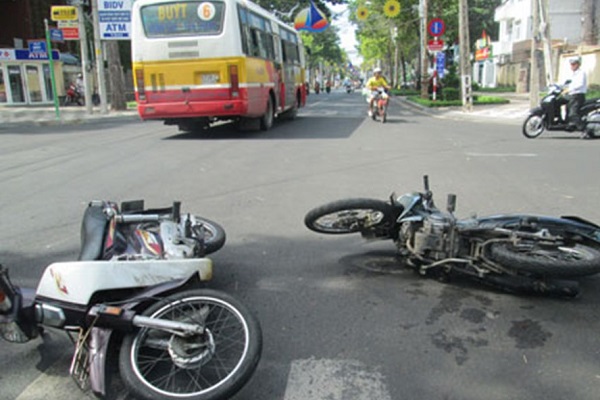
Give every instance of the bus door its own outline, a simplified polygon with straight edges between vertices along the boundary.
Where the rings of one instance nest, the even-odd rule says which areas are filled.
[[[286,106],[292,106],[296,101],[296,76],[297,74],[295,62],[294,51],[297,55],[297,48],[293,44],[285,40],[281,41],[283,55],[282,74],[285,87],[285,102]]]

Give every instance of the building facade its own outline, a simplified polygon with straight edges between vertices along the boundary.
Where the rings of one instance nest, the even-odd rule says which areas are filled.
[[[493,60],[486,63],[485,68],[493,71],[494,78],[492,83],[488,82],[488,86],[516,86],[518,92],[527,92],[529,88],[530,61],[533,32],[533,4],[538,4],[538,0],[505,0],[495,11],[495,21],[499,23],[498,40],[493,43]],[[565,63],[561,61],[563,55],[575,52],[592,60],[596,57],[587,57],[588,53],[595,53],[597,49],[592,45],[581,47],[587,29],[593,31],[596,41],[599,35],[600,17],[600,6],[596,0],[560,0],[546,0],[548,24],[550,28],[550,39],[552,50],[553,80],[558,80]],[[594,63],[589,62],[587,67],[593,75]],[[542,70],[540,76],[544,77],[546,72]]]
[[[45,32],[44,19],[50,20],[50,14],[51,6],[65,4],[63,0],[0,0],[0,76],[0,105],[25,105],[48,104],[53,103],[53,95],[50,74],[50,53],[45,42]],[[67,50],[68,44],[52,44],[57,91],[59,95],[64,93],[63,63],[59,54],[61,50]]]

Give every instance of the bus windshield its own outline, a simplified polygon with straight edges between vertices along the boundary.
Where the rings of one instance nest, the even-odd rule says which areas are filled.
[[[159,37],[189,36],[206,35],[217,35],[221,33],[223,28],[223,19],[225,7],[224,3],[220,1],[204,1],[176,2],[172,2],[155,4],[144,6],[141,10],[141,18],[146,37],[152,38]]]

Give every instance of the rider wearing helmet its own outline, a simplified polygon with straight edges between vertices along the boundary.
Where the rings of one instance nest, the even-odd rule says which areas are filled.
[[[373,76],[368,80],[366,84],[366,88],[371,92],[370,96],[368,114],[370,116],[372,116],[372,107],[376,97],[376,93],[378,88],[382,87],[389,91],[390,87],[386,80],[382,75],[382,71],[380,67],[376,67],[373,71]]]

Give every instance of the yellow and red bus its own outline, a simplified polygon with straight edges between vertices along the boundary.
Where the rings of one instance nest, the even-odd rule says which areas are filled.
[[[294,118],[306,101],[304,49],[298,32],[256,4],[243,0],[135,0],[132,10],[132,57],[136,100],[140,117],[145,120],[162,120],[169,125],[178,125],[181,130],[188,131],[205,127],[218,120],[235,120],[242,126],[254,126],[269,130],[275,117],[284,116]]]

